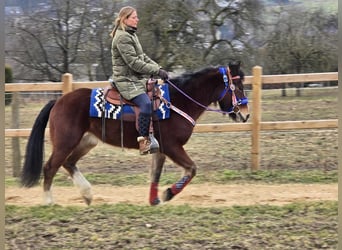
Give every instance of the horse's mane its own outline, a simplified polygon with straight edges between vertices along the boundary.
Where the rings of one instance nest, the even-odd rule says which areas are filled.
[[[170,79],[176,86],[181,87],[188,83],[190,81],[192,81],[201,77],[202,76],[207,74],[214,69],[216,69],[212,66],[211,66],[204,68],[194,72],[186,72],[182,74],[171,79]]]
[[[183,87],[193,81],[195,81],[203,76],[216,69],[217,69],[218,65],[217,67],[211,66],[209,66],[193,72],[186,72],[180,75],[170,79],[170,81],[178,87],[182,88]],[[245,75],[243,71],[241,70],[239,65],[231,64],[230,66],[234,75],[239,75],[243,81]]]

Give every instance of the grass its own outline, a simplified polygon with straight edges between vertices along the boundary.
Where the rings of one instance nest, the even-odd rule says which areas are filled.
[[[303,120],[303,114],[305,118],[310,114],[310,120],[315,119],[337,119],[337,93],[336,88],[303,88],[301,97],[295,96],[296,89],[287,89],[287,97],[281,97],[281,89],[263,90],[262,93],[262,121],[288,120]],[[43,100],[33,102],[29,100],[20,105],[19,114],[20,128],[31,128],[35,118],[38,114],[42,107],[46,104],[47,100]],[[226,122],[230,122],[226,117],[213,112],[207,112],[200,118],[199,123]],[[11,128],[12,115],[10,106],[5,106],[5,128]],[[248,91],[248,96],[252,104],[252,93]],[[278,112],[284,112],[281,114]]]
[[[170,205],[155,207],[123,204],[83,207],[66,206],[20,206],[6,205],[5,249],[250,249],[337,249],[337,226],[338,206],[336,201],[294,203],[283,206],[273,206],[265,205],[204,208]],[[199,165],[198,174],[192,183],[218,183],[222,184],[239,183],[337,183],[337,130],[316,130],[291,132],[285,131],[263,133],[261,137],[261,170],[257,172],[249,172],[251,139],[249,133],[194,134],[186,148],[191,156]],[[302,97],[296,97],[293,91],[289,90],[287,97],[281,97],[281,90],[273,90],[263,91],[262,121],[329,119],[337,119],[337,90],[325,89],[304,89]],[[121,186],[128,185],[144,185],[148,182],[147,167],[150,163],[149,158],[142,158],[110,147],[100,146],[79,162],[82,172],[93,185],[104,184]],[[20,128],[31,128],[34,120],[45,101],[31,102],[20,104]],[[11,177],[11,139],[6,138],[6,172],[5,183],[6,187],[18,185],[17,180]],[[179,178],[179,169],[167,161],[160,185],[169,185]],[[206,113],[200,119],[200,123],[227,122],[227,118],[213,113]],[[60,170],[53,185],[66,186],[73,185],[69,177]],[[11,128],[11,108],[5,107],[5,128]],[[322,5],[315,1],[302,1],[302,4],[333,6],[338,2],[331,0]],[[21,139],[23,153],[26,145],[26,139]],[[46,157],[51,148],[47,142]]]
[[[15,241],[5,241],[8,249],[14,244],[18,247],[40,249],[76,249],[80,248],[113,249],[335,249],[337,245],[337,202],[313,202],[309,203],[293,203],[282,207],[265,205],[249,206],[237,206],[229,208],[199,208],[187,206],[171,206],[153,207],[122,204],[94,206],[84,208],[78,207],[44,206],[28,207],[6,206],[6,238],[16,235]]]
[[[261,157],[260,165],[261,169],[257,174],[249,171],[251,162],[250,158],[251,136],[250,132],[220,133],[194,133],[185,147],[188,153],[198,166],[198,174],[193,181],[198,183],[211,182],[220,183],[241,182],[253,182],[302,183],[318,183],[337,182],[337,153],[338,145],[337,140],[338,134],[336,129],[319,130],[275,131],[265,131],[261,133],[260,141]],[[148,181],[148,167],[150,163],[150,157],[140,157],[136,151],[124,150],[99,143],[100,144],[78,163],[81,170],[92,184],[131,185],[145,185]],[[307,89],[307,87],[299,98],[289,91],[287,97],[281,97],[281,90],[263,90],[262,114],[262,121],[320,119],[337,119],[337,89],[326,88]],[[27,128],[32,126],[33,119],[45,102],[38,103],[26,103],[19,111],[27,113],[21,115],[22,128]],[[11,138],[5,138],[5,153],[6,185],[17,185],[15,179],[11,178],[11,159],[12,151]],[[167,159],[165,166],[165,171],[162,176],[162,184],[170,184],[180,177],[180,169]],[[227,117],[211,112],[207,112],[200,118],[199,123],[217,123],[228,122]],[[61,172],[56,179],[56,185],[72,185],[70,180]],[[22,137],[20,141],[22,157],[25,151],[27,139]],[[48,157],[51,150],[51,146],[47,138],[45,145],[45,157]],[[6,106],[6,124],[10,123],[10,108]]]
[[[255,172],[252,172],[248,170],[219,170],[217,171],[201,172],[193,179],[192,183],[196,184],[211,183],[221,184],[244,183],[264,183],[273,184],[296,183],[318,183],[325,184],[338,182],[338,171],[336,170],[329,171],[315,170],[296,171],[280,170],[263,170]],[[146,185],[149,180],[147,174],[141,174],[137,173],[133,174],[119,174],[97,173],[84,174],[88,181],[94,185],[105,184],[115,186],[140,185]],[[180,175],[181,174],[173,172],[174,173],[163,173],[160,184],[163,185],[168,185],[172,184],[179,179]],[[54,180],[54,185],[59,186],[73,186],[72,180],[64,174],[58,173]],[[18,179],[11,177],[5,177],[5,187],[12,187],[18,185]]]

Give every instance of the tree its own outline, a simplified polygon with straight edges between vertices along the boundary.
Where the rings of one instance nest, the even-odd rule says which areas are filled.
[[[149,45],[146,50],[155,59],[168,69],[171,70],[180,65],[185,69],[189,70],[207,65],[227,64],[230,59],[243,59],[244,55],[243,50],[254,47],[249,43],[253,38],[251,30],[261,25],[259,11],[261,7],[260,1],[244,0],[240,1],[232,0],[214,1],[210,0],[202,1],[184,0],[186,1],[169,1],[165,2],[154,0],[144,4],[144,8],[139,8],[139,12],[141,17],[140,25],[144,31],[141,37],[142,43]]]
[[[304,10],[292,9],[293,8],[283,11],[281,16],[274,26],[267,39],[266,45],[262,48],[263,54],[263,58],[264,72],[270,74],[300,73],[311,72],[333,71],[337,70],[337,15],[330,15],[321,10],[311,13]]]
[[[96,67],[97,80],[103,80],[108,79],[112,72],[110,47],[111,41],[109,34],[113,26],[113,22],[119,9],[127,3],[123,1],[112,1],[108,0],[98,1],[83,0],[77,1],[65,0],[61,1],[51,0],[50,7],[27,16],[16,23],[7,35],[7,39],[12,41],[6,47],[6,55],[12,58],[22,67],[20,71],[24,75],[16,77],[25,80],[37,80],[60,81],[61,74],[68,72],[73,74],[76,79],[82,74],[90,80],[95,80],[94,73]],[[169,71],[181,67],[186,70],[192,70],[209,64],[227,64],[230,59],[243,56],[242,50],[248,47],[249,32],[254,26],[259,24],[257,12],[259,1],[243,0],[199,1],[189,0],[163,1],[153,0],[146,2],[133,0],[129,2],[137,8],[140,18],[138,34],[145,51],[149,56]],[[82,67],[84,72],[79,72]],[[225,1],[225,7],[221,6]]]
[[[61,74],[68,72],[73,73],[74,69],[70,68],[72,64],[76,63],[80,53],[80,49],[87,41],[85,30],[86,22],[86,18],[89,14],[89,6],[90,0],[83,0],[77,1],[65,0],[63,1],[51,0],[51,10],[44,9],[41,11],[38,10],[28,16],[21,19],[13,29],[8,32],[9,38],[15,41],[12,50],[8,50],[5,53],[18,63],[36,74],[25,75],[29,80],[37,80],[60,81]],[[21,77],[25,80],[25,76]]]
[[[138,11],[140,17],[139,32],[139,37],[146,53],[152,58],[168,70],[172,70],[180,65],[184,67],[185,69],[194,68],[202,64],[197,45],[196,46],[197,37],[200,32],[196,24],[195,6],[191,1],[164,1],[152,0],[142,6],[141,1],[137,1]]]
[[[203,28],[204,34],[206,37],[202,48],[204,52],[203,59],[210,62],[219,62],[223,59],[241,57],[242,51],[249,48],[253,45],[249,43],[252,37],[252,30],[261,26],[260,16],[260,11],[262,6],[260,1],[245,0],[243,1],[227,1],[223,0],[219,1],[212,1],[208,0],[203,2],[197,10],[198,13],[202,14],[202,20],[201,25]],[[226,56],[229,52],[230,56]]]

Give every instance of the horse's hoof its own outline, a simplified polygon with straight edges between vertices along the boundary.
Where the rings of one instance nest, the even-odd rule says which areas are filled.
[[[165,202],[170,201],[174,196],[174,195],[171,190],[171,188],[166,189],[163,193],[162,200]]]
[[[53,200],[51,191],[44,191],[43,202],[43,204],[47,206],[54,205],[54,200]]]
[[[150,205],[154,206],[159,205],[161,201],[160,200],[157,196],[153,201],[150,201]]]
[[[87,206],[88,205],[89,206],[91,204],[92,200],[92,198],[83,197],[84,200]]]
[[[53,206],[56,204],[53,202],[48,202],[44,201],[43,204],[45,206]]]

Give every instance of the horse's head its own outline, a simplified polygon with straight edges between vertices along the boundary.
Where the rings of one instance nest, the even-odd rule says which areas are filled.
[[[220,98],[219,103],[221,110],[229,112],[229,116],[235,121],[240,122],[240,121],[245,122],[249,119],[248,99],[246,95],[245,95],[243,83],[244,79],[244,74],[240,67],[240,62],[230,62],[228,69],[223,67],[220,68],[220,72],[223,76],[225,84],[225,89]]]

